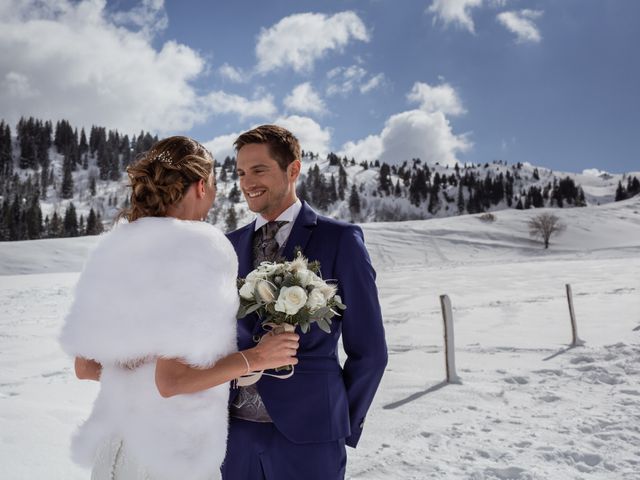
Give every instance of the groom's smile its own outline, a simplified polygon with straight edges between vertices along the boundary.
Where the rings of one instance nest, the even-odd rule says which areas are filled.
[[[268,144],[248,144],[241,147],[237,154],[237,169],[241,189],[251,211],[255,213],[260,214],[268,220],[273,220],[296,201],[295,190],[295,183],[299,170],[299,162],[290,164],[285,171],[272,156]]]

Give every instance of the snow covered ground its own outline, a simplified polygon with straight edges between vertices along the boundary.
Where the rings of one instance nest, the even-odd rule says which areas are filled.
[[[494,223],[484,223],[475,215],[424,221],[364,225],[366,239],[377,271],[390,353],[389,366],[373,405],[358,450],[349,450],[348,478],[355,480],[400,479],[640,479],[640,197],[623,202],[581,209],[552,210],[567,224],[567,231],[552,241],[548,251],[528,238],[526,221],[541,211],[499,211]],[[71,364],[55,341],[84,257],[95,238],[0,243],[0,462],[2,479],[82,479],[89,475],[68,460],[68,439],[74,427],[87,415],[98,385],[74,379]],[[453,305],[459,385],[445,385],[439,294],[449,294]],[[584,347],[568,348],[571,337],[564,283],[572,284],[580,337],[587,343]]]

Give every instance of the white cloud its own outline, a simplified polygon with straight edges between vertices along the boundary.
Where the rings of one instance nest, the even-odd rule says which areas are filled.
[[[398,164],[413,158],[419,158],[424,162],[431,164],[437,163],[453,166],[459,161],[457,155],[469,150],[472,145],[465,135],[454,135],[450,124],[442,112],[429,113],[422,110],[411,110],[393,115],[386,122],[380,135],[371,135],[359,142],[347,142],[340,151],[341,156],[353,157],[357,160],[379,160],[392,164]]]
[[[442,21],[446,26],[453,24],[465,29],[472,33],[476,32],[475,31],[474,23],[470,13],[471,9],[482,6],[482,0],[433,0],[433,2],[426,12],[434,14],[434,24],[437,19]]]
[[[305,113],[321,115],[326,113],[326,106],[324,102],[318,94],[313,88],[310,82],[306,82],[296,86],[288,96],[284,100],[284,104],[286,108],[292,111],[300,113]]]
[[[465,112],[456,91],[449,85],[444,84],[434,87],[416,81],[412,90],[407,96],[411,101],[419,103],[421,108],[394,114],[386,120],[384,127],[379,135],[371,135],[359,141],[346,142],[338,154],[359,160],[380,160],[388,163],[397,164],[416,157],[430,164],[454,165],[458,161],[458,154],[468,151],[472,146],[467,134],[454,134],[446,115],[458,115]]]
[[[19,73],[13,72],[8,72],[5,76],[4,80],[2,83],[2,90],[6,90],[9,95],[17,99],[25,99],[36,96],[40,93],[33,89],[30,84],[29,78]]]
[[[331,132],[329,128],[323,128],[311,118],[296,115],[277,118],[274,123],[291,131],[298,139],[303,150],[312,152],[323,156],[327,154],[330,150]]]
[[[357,65],[353,65],[348,67],[337,67],[331,70],[327,74],[327,76],[331,81],[327,89],[327,95],[333,96],[339,94],[345,95],[349,93],[362,83],[368,72],[363,68]]]
[[[0,99],[3,117],[11,123],[24,115],[56,120],[64,117],[79,126],[101,125],[127,132],[138,132],[142,129],[163,132],[187,130],[207,117],[192,83],[204,70],[205,63],[198,53],[186,46],[171,40],[156,48],[148,34],[156,27],[157,19],[150,24],[140,26],[148,18],[156,19],[163,16],[156,11],[163,2],[144,2],[143,7],[156,14],[150,15],[129,13],[127,23],[139,25],[140,29],[126,28],[113,20],[115,13],[105,11],[106,2],[97,0],[81,2],[66,0],[43,2],[36,0],[4,0],[0,9]]]
[[[446,83],[431,87],[428,83],[416,82],[407,97],[409,101],[419,104],[419,108],[429,113],[439,111],[449,115],[460,115],[466,112],[457,93],[453,87]]]
[[[325,92],[329,96],[341,95],[345,96],[353,91],[358,89],[363,95],[374,89],[382,85],[385,79],[385,75],[381,73],[367,79],[368,71],[359,65],[352,65],[348,67],[335,67],[326,74],[330,82]]]
[[[224,78],[230,81],[237,83],[246,83],[249,79],[251,77],[240,69],[232,66],[226,63],[224,63],[219,69],[219,74]]]
[[[372,77],[366,82],[359,87],[360,91],[363,95],[381,86],[385,82],[385,77],[383,72]]]
[[[340,51],[352,40],[369,42],[369,34],[364,24],[357,14],[351,11],[345,11],[332,16],[316,13],[305,13],[291,15],[282,19],[275,25],[261,31],[256,47],[256,55],[258,60],[257,71],[262,74],[281,68],[290,67],[297,72],[306,72],[312,70],[315,61],[325,56],[328,52],[336,50]]]
[[[235,133],[225,134],[216,137],[209,141],[203,142],[203,146],[209,150],[217,161],[220,162],[224,161],[225,157],[235,157],[236,153],[233,144],[236,139],[242,132],[237,132]]]
[[[139,29],[147,35],[151,35],[167,28],[168,24],[168,18],[164,6],[164,0],[142,0],[140,4],[128,11],[118,11],[113,13],[110,17],[115,23],[125,26],[132,26]]]
[[[510,31],[516,35],[516,42],[521,43],[530,42],[535,43],[539,43],[542,38],[540,33],[534,21],[543,15],[543,11],[537,10],[524,9],[519,11],[510,11],[499,13],[497,16],[498,21],[506,27]]]
[[[330,152],[331,132],[329,128],[322,128],[319,124],[309,117],[294,115],[278,117],[273,123],[289,130],[297,137],[303,150],[319,154],[323,156]],[[236,155],[233,143],[242,132],[233,132],[235,133],[224,134],[202,143],[213,155],[219,161],[223,161],[226,156],[232,157]],[[254,124],[249,128],[255,128],[259,124]]]
[[[267,95],[262,98],[258,98],[251,100],[241,96],[220,91],[216,91],[208,94],[204,99],[204,105],[209,109],[212,114],[234,114],[238,116],[240,120],[244,120],[248,118],[272,118],[277,113],[277,109],[274,104],[272,95]]]
[[[370,135],[365,138],[356,142],[350,141],[345,143],[342,147],[339,153],[341,156],[345,156],[359,160],[364,160],[371,161],[379,159],[383,149],[383,144],[380,135]]]

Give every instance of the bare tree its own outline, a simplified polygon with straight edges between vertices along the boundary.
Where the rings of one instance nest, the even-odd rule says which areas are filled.
[[[549,240],[553,235],[557,235],[566,229],[565,225],[561,223],[559,218],[555,215],[548,213],[543,213],[531,219],[528,224],[530,236],[542,239],[546,250],[549,246]]]

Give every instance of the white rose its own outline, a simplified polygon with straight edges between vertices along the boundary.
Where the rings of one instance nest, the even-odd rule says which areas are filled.
[[[249,300],[253,300],[254,299],[254,295],[255,285],[254,283],[250,281],[246,281],[242,286],[239,291],[240,296],[245,299]]]
[[[319,289],[315,289],[310,292],[306,305],[312,312],[317,309],[326,305],[326,299],[323,293]]]
[[[258,272],[259,271],[261,275],[266,276],[272,275],[279,268],[278,264],[270,262],[262,262],[258,268]]]
[[[283,287],[280,292],[278,299],[275,305],[275,311],[283,312],[289,315],[295,315],[306,303],[307,299],[307,295],[304,289],[298,286],[294,286],[290,287]]]
[[[251,283],[255,285],[256,282],[260,280],[265,278],[265,274],[264,273],[257,270],[253,270],[247,275],[246,279],[247,283]]]
[[[327,283],[318,277],[318,280],[314,280],[311,284],[314,288],[314,290],[319,290],[324,296],[327,301],[335,296],[337,289],[335,285]]]
[[[302,285],[303,287],[307,287],[314,280],[315,274],[309,270],[305,269],[303,270],[299,270],[296,274],[298,280]]]
[[[263,302],[267,303],[271,303],[275,301],[275,295],[274,288],[271,283],[265,280],[260,280],[257,284],[256,288],[259,295]]]

